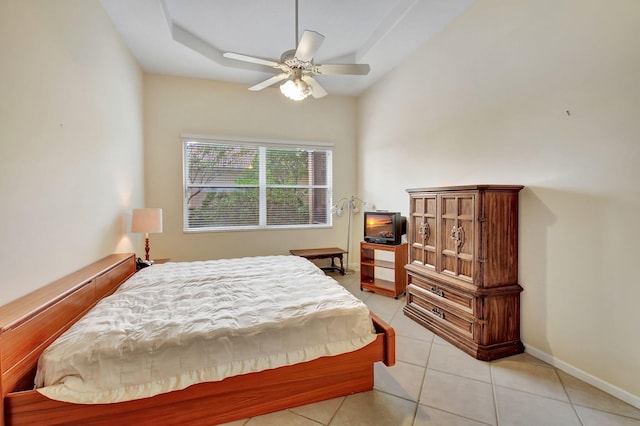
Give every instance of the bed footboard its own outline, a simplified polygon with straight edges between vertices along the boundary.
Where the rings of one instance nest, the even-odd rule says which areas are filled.
[[[61,402],[49,399],[34,390],[7,394],[5,401],[7,425],[17,426],[50,423],[69,423],[89,425],[114,424],[120,421],[130,424],[141,423],[201,424],[206,425],[223,423],[368,390],[373,389],[373,362],[381,361],[390,366],[389,354],[395,354],[395,349],[391,349],[389,340],[393,341],[393,329],[386,325],[388,334],[378,333],[376,340],[362,349],[333,357],[325,357],[304,363],[228,378],[223,381],[197,384],[184,389],[139,400],[110,404],[84,405]],[[385,323],[376,323],[383,327]]]
[[[396,347],[395,330],[388,324],[377,315],[371,311],[371,316],[377,333],[384,334],[385,338],[384,343],[384,354],[382,360],[386,366],[391,366],[395,365],[396,359]]]

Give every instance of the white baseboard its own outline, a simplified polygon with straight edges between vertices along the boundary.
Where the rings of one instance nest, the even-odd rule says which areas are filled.
[[[530,345],[524,344],[525,348],[525,352],[557,368],[562,371],[583,381],[631,405],[640,409],[640,397],[632,394],[590,374],[550,355]]]

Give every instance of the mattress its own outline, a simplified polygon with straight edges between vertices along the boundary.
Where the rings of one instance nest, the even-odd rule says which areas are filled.
[[[222,380],[226,377],[280,367],[357,350],[376,340],[367,306],[309,261],[295,256],[265,256],[199,262],[167,263],[143,269],[128,280],[112,295],[104,299],[45,350],[39,360],[35,383],[39,392],[52,399],[76,403],[91,404],[127,401],[185,388],[196,383]]]

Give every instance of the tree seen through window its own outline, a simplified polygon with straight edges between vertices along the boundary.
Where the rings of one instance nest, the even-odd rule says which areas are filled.
[[[185,143],[185,200],[186,205],[185,220],[185,229],[244,227],[264,227],[318,225],[328,225],[329,184],[330,176],[331,150],[320,150],[301,147],[280,147],[233,145],[190,141]]]

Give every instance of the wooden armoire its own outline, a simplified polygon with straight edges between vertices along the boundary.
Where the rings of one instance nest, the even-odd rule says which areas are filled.
[[[524,348],[520,340],[520,306],[519,299],[522,288],[518,283],[518,193],[524,187],[512,185],[470,185],[406,190],[410,196],[410,211],[408,225],[409,262],[406,267],[407,275],[407,302],[403,313],[477,359],[488,361],[522,352]]]

